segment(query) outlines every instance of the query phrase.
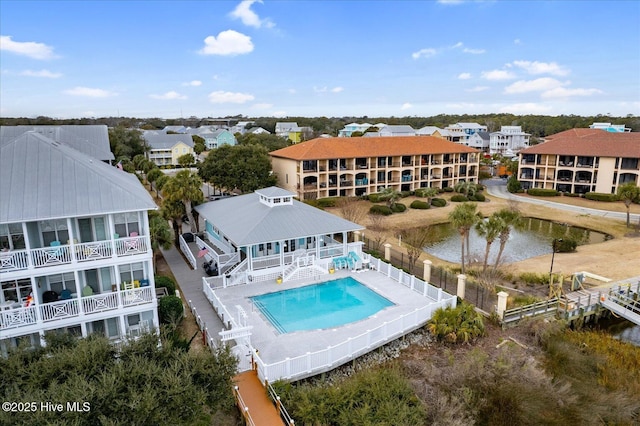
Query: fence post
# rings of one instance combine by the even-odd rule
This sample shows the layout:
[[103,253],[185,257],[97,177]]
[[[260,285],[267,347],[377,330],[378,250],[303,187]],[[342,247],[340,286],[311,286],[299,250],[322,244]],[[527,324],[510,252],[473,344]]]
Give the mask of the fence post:
[[431,261],[427,259],[423,261],[424,268],[423,275],[423,279],[426,283],[430,283],[431,277],[431,271],[432,261]]
[[497,294],[498,297],[497,312],[498,317],[502,320],[504,319],[504,313],[506,310],[508,295],[508,293],[502,291]]
[[462,274],[458,274],[457,277],[458,278],[457,285],[457,295],[460,299],[464,299],[465,297],[466,279],[466,275]]
[[385,243],[384,246],[384,257],[387,262],[390,262],[391,260],[391,244],[389,243]]

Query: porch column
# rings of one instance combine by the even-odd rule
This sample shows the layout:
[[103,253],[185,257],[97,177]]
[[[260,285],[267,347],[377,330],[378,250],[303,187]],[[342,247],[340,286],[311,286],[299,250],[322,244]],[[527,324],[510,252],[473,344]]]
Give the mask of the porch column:
[[361,235],[360,231],[354,231],[354,240],[355,242],[359,242],[361,239]]
[[430,283],[432,261],[425,259],[423,262],[424,266],[423,279],[426,283]]
[[30,270],[34,267],[34,263],[32,259],[31,251],[30,251],[32,248],[29,239],[29,235],[26,222],[22,222],[22,225],[23,237],[25,241],[25,249],[27,249],[27,265]]
[[384,257],[386,261],[390,262],[391,258],[390,250],[391,248],[391,244],[389,243],[385,243],[384,246]]
[[457,283],[457,295],[460,299],[464,299],[465,295],[466,281],[466,275],[462,274],[458,274],[460,275],[457,275],[458,280]]
[[124,315],[120,315],[118,318],[121,329],[120,335],[123,339],[124,338],[127,336],[127,323],[126,316]]

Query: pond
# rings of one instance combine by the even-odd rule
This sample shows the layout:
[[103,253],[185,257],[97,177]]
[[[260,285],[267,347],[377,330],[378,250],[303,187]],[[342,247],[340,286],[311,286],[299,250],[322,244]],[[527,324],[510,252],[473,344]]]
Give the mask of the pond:
[[[552,253],[552,239],[567,238],[572,238],[580,245],[600,243],[608,240],[613,237],[601,232],[535,218],[524,218],[524,227],[519,230],[512,229],[509,239],[502,254],[501,263],[509,263],[516,262],[533,257]],[[431,241],[424,247],[424,251],[443,260],[459,264],[461,255],[461,242],[459,232],[448,223],[430,226]],[[486,240],[473,229],[470,236],[470,250],[472,261],[477,262],[483,262],[486,245]],[[499,239],[496,239],[491,247],[488,264],[492,264],[499,250]]]

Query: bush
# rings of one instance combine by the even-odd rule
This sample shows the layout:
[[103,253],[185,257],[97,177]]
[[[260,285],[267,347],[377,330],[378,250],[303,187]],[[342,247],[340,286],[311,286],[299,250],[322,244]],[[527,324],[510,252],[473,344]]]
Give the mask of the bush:
[[411,203],[410,208],[415,209],[428,209],[431,207],[430,206],[427,202],[418,200],[416,200]]
[[564,193],[565,196],[572,197],[580,197],[580,194],[574,193]]
[[162,324],[167,324],[178,323],[182,317],[184,310],[183,306],[182,301],[179,297],[175,296],[164,296],[158,300],[158,311],[159,319]]
[[399,213],[406,211],[407,208],[405,204],[399,203],[394,203],[394,204],[391,208],[392,212]]
[[522,187],[520,181],[519,182],[515,176],[512,176],[508,179],[507,184],[507,188],[508,192],[513,193],[517,193],[521,191]]
[[519,277],[519,281],[529,285],[548,284],[549,282],[549,274],[544,273],[526,272],[522,272]]
[[454,188],[452,187],[446,187],[442,190],[444,190],[444,192],[449,192],[447,193],[454,192]]
[[334,197],[330,197],[332,198],[321,198],[316,200],[318,208],[319,207],[320,208],[335,207],[337,199]]
[[556,246],[556,252],[565,253],[575,252],[577,245],[577,241],[573,239],[569,238],[563,238],[561,241],[557,239]]
[[482,194],[481,193],[477,193],[469,197],[470,202],[471,201],[475,201],[482,202],[486,201],[486,197]]
[[484,190],[485,188],[485,186],[481,184],[476,184],[476,192],[480,192]]
[[534,196],[543,196],[547,197],[558,196],[559,194],[558,190],[552,189],[535,188],[531,188],[527,190],[527,194]]
[[401,197],[404,198],[414,195],[415,194],[411,191],[401,191]]
[[477,338],[485,335],[485,330],[482,315],[475,311],[474,306],[463,302],[453,309],[449,307],[445,309],[437,309],[427,324],[427,328],[430,333],[440,341],[452,343],[467,343]]
[[170,296],[174,296],[176,293],[176,285],[173,279],[167,276],[155,276],[155,287],[158,288],[164,287],[167,288],[167,291]]
[[435,207],[442,207],[446,206],[446,200],[445,200],[441,198],[433,198],[431,201],[431,205]]
[[370,208],[369,213],[371,214],[375,214],[387,216],[392,214],[393,212],[388,206],[384,205],[374,205]]
[[380,202],[380,194],[378,193],[373,193],[368,195],[368,200],[374,203]]
[[619,198],[617,194],[606,193],[588,192],[584,195],[586,199],[598,201],[611,202],[619,201]]
[[457,194],[452,196],[451,195],[450,201],[453,202],[465,202],[470,200],[462,194]]

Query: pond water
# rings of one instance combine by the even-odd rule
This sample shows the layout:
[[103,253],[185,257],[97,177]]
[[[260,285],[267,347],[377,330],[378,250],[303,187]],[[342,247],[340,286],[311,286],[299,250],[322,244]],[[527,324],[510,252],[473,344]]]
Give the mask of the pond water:
[[[509,239],[506,245],[500,261],[502,263],[511,263],[542,255],[552,253],[552,239],[571,238],[577,241],[579,245],[599,243],[612,238],[610,235],[596,231],[567,225],[536,218],[525,218],[523,229],[519,230],[512,229]],[[438,258],[455,263],[460,261],[461,240],[458,231],[448,223],[433,225],[429,228],[432,237],[424,251]],[[473,229],[470,236],[470,250],[472,261],[483,262],[486,245],[486,240]],[[498,239],[492,244],[489,256],[489,263],[492,264],[499,250],[500,243]]]

